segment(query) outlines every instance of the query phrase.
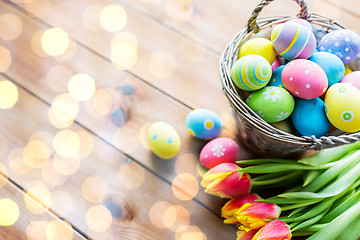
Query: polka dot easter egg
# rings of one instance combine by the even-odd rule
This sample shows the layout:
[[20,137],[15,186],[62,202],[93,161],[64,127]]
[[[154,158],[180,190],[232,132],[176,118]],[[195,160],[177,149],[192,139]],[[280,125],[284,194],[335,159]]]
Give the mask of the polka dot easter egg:
[[292,22],[284,22],[286,23],[280,24],[273,29],[271,35],[271,40],[276,51],[278,53],[283,57],[288,60],[298,59],[305,59],[309,58],[314,51],[316,47],[316,40],[314,35],[311,30],[304,26],[298,23]]
[[217,138],[212,140],[205,145],[201,151],[200,156],[200,161],[203,166],[209,169],[214,167],[219,164],[227,162],[234,163],[236,162],[239,154],[239,147],[237,143],[233,140],[229,138],[223,137],[221,138]]
[[324,102],[320,98],[308,99],[304,99],[298,98],[295,102],[295,107],[291,117],[294,126],[299,133],[303,136],[309,136],[309,137],[313,135],[318,138],[327,134],[330,127],[330,123],[325,114],[324,106]]
[[334,53],[336,55],[345,63],[348,63],[356,59],[360,52],[360,36],[354,32],[350,30],[346,29],[340,29],[342,30],[337,30],[329,33],[324,36],[319,43],[319,48],[318,46],[319,51]]
[[259,55],[263,57],[271,64],[275,61],[276,55],[275,49],[274,49],[272,44],[271,41],[265,38],[254,38],[247,41],[241,46],[238,57],[240,58],[247,55]]
[[234,83],[241,89],[247,91],[254,91],[266,86],[269,81],[271,77],[272,71],[271,65],[269,63],[264,57],[257,55],[249,55],[242,57],[236,61],[232,67],[231,72],[231,77]]
[[268,86],[273,86],[280,87],[284,88],[284,86],[282,82],[281,75],[284,67],[285,67],[284,65],[279,67],[273,72],[270,82],[269,80]]
[[309,59],[309,60],[314,62],[320,66],[324,71],[327,77],[328,81],[328,86],[330,86],[334,84],[339,82],[344,76],[345,72],[345,67],[343,63],[340,58],[335,55],[331,53],[325,52],[315,52]]
[[309,60],[301,59],[296,59],[286,64],[283,70],[282,75],[282,81],[285,88],[295,96],[300,98],[309,99],[318,97],[325,93],[328,86],[328,82],[327,77],[323,69],[317,64]]
[[331,123],[337,128],[343,131],[348,132],[356,132],[360,130],[360,90],[353,86],[349,84],[343,83],[338,83],[331,86],[328,90],[325,96],[325,111],[328,118]]
[[353,85],[355,87],[360,90],[360,71],[355,71],[350,73],[345,76],[344,77],[341,81],[341,83],[345,83]]
[[220,117],[214,112],[208,109],[203,108],[199,108],[192,111],[187,115],[186,120],[186,125],[190,134],[197,138],[202,139],[211,139],[216,137],[220,134],[222,126],[222,123]]
[[178,152],[180,148],[181,144],[179,135],[173,126],[166,122],[154,122],[150,127],[148,131],[148,139],[150,147],[154,154],[163,159],[170,159],[174,157]]
[[290,116],[294,108],[294,100],[290,93],[286,90],[284,88],[274,87],[269,86],[257,91],[252,93],[246,100],[247,105],[260,116],[264,120],[269,123],[278,122],[283,120]]

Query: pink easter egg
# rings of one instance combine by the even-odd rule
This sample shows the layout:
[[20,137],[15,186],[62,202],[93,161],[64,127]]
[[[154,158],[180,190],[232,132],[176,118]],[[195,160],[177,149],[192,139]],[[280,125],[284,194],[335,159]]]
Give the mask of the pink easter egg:
[[314,98],[319,97],[325,93],[328,86],[328,82],[327,77],[323,69],[317,64],[309,60],[301,59],[297,59],[287,63],[282,72],[281,78],[285,88],[295,96],[305,99],[310,99]]
[[343,77],[343,79],[339,82],[343,83],[347,83],[352,85],[358,89],[360,90],[360,71],[355,71],[350,73],[349,73]]
[[271,66],[272,68],[272,72],[274,72],[280,65],[281,67],[281,63],[278,57],[276,57],[275,60]]
[[201,151],[200,156],[200,161],[203,166],[209,169],[214,167],[222,163],[233,163],[237,160],[239,152],[239,147],[237,143],[233,140],[229,138],[223,137],[219,138],[214,139],[206,144]]

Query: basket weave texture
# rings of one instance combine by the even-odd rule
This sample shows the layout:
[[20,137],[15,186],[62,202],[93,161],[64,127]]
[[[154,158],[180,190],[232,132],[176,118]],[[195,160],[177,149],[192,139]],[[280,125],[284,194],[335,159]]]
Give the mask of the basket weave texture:
[[[231,78],[231,68],[237,59],[239,48],[246,40],[252,37],[256,34],[268,31],[273,27],[290,19],[295,18],[295,16],[286,16],[266,17],[258,18],[260,11],[273,0],[262,0],[253,12],[246,27],[237,34],[226,47],[220,59],[220,75],[223,88],[223,92],[229,101],[235,117],[237,125],[239,138],[244,144],[256,153],[267,156],[281,156],[298,154],[311,150],[321,150],[355,142],[360,140],[360,132],[352,133],[341,133],[336,136],[324,136],[320,138],[304,136],[296,136],[278,129],[267,123],[245,104],[244,100],[247,93],[236,87]],[[328,32],[334,30],[347,28],[332,19],[315,13],[308,13],[307,5],[304,0],[294,0],[300,5],[301,10],[297,17],[303,18],[310,22],[312,26],[322,29]]]

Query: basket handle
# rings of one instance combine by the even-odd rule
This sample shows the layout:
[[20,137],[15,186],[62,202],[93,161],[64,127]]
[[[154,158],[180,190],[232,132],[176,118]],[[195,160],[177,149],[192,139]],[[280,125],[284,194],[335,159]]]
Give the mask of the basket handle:
[[[256,22],[257,17],[264,7],[274,0],[262,0],[254,10],[253,9],[252,15],[248,21],[247,27],[247,31],[248,33],[252,31],[253,31],[256,33],[260,31],[258,24]],[[301,9],[300,12],[297,16],[304,19],[308,19],[308,7],[306,2],[304,1],[306,0],[294,0],[300,5]]]

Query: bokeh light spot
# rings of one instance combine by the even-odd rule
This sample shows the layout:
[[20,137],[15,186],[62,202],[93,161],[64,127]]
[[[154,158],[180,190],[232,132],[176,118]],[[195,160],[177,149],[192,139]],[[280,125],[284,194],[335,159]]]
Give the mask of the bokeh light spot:
[[113,65],[117,68],[121,70],[131,69],[136,63],[137,61],[137,46],[130,42],[126,41],[120,41],[115,44],[112,45],[111,54],[111,60]]
[[31,47],[34,53],[41,57],[44,57],[49,55],[45,52],[44,51],[42,47],[42,37],[45,31],[46,30],[40,30],[36,32],[35,32],[31,38]]
[[69,36],[68,35],[65,31],[60,28],[51,28],[46,30],[43,34],[41,38],[41,41],[42,47],[45,52],[46,53],[51,56],[59,56],[65,53],[69,46],[70,42]]
[[32,240],[47,239],[46,232],[46,230],[48,223],[44,221],[33,221],[29,223],[26,230],[27,240]]
[[41,214],[45,212],[50,208],[51,204],[51,197],[49,189],[43,184],[37,184],[37,185],[30,188],[26,191],[26,195],[24,197],[25,204],[29,211],[35,214]]
[[71,226],[68,222],[60,220],[53,220],[47,225],[46,230],[46,235],[48,240],[72,240],[73,238],[73,231]]
[[103,30],[102,26],[101,28],[100,20],[99,16],[100,16],[102,10],[105,7],[99,4],[93,4],[88,6],[87,6],[83,13],[82,18],[83,23],[86,28],[91,31],[95,31],[94,32]]
[[175,233],[175,240],[207,240],[207,238],[205,234],[201,231],[199,227],[193,225],[189,225],[184,231],[178,232]]
[[60,174],[55,168],[53,163],[51,162],[45,166],[41,169],[42,176],[46,183],[47,183],[53,186],[59,186],[64,183],[67,179],[67,177],[63,175]]
[[[1,81],[0,82],[0,109],[8,109],[14,106],[18,100],[18,90],[15,84],[7,80],[3,80]],[[0,51],[0,57],[1,55],[1,49]]]
[[52,10],[52,1],[50,0],[19,0],[25,3],[25,7],[26,11],[39,18],[42,18],[50,14]]
[[51,154],[50,150],[46,143],[40,140],[30,140],[25,147],[23,153],[23,157],[25,162],[29,167],[34,168],[41,168],[45,166],[48,162]]
[[5,72],[10,66],[12,62],[12,59],[10,51],[5,47],[1,45],[0,46],[0,54],[1,58],[0,65],[0,72]]
[[14,224],[18,220],[19,216],[19,208],[16,202],[8,198],[3,198],[5,199],[0,199],[0,226],[10,226]]
[[166,3],[166,12],[169,17],[174,21],[185,21],[189,19],[193,13],[194,11],[194,7],[192,1],[193,0],[167,0]]
[[180,154],[177,158],[175,164],[175,169],[177,174],[186,173],[190,173],[194,175],[197,175],[196,168],[198,162],[199,162],[198,158],[200,158],[194,154],[190,153],[186,153],[184,154]]
[[93,138],[94,138],[92,134],[85,130],[76,131],[76,132],[80,140],[80,148],[78,153],[79,157],[84,158],[88,157],[93,152],[94,148],[94,143]]
[[117,93],[112,89],[108,88],[103,88],[97,90],[91,100],[91,109],[94,113],[96,115],[104,116],[114,111],[119,105],[119,97]]
[[56,212],[57,215],[61,217],[65,217],[71,212],[73,205],[72,199],[71,198],[67,192],[61,190],[57,190],[57,191],[52,192],[52,205],[51,207],[54,212]]
[[174,205],[169,207],[165,210],[165,211],[163,216],[165,224],[166,227],[170,230],[174,232],[183,231],[186,229],[190,222],[190,215],[187,209],[183,207],[180,205]]
[[62,130],[57,133],[54,138],[53,143],[54,148],[57,154],[61,156],[66,158],[77,157],[80,149],[80,139],[77,133],[71,130]]
[[94,95],[95,91],[95,83],[94,79],[90,76],[84,73],[80,73],[73,76],[70,80],[68,84],[68,88],[70,96],[76,100],[79,101],[86,101],[88,100]]
[[139,165],[134,162],[128,162],[130,163],[126,163],[121,166],[118,172],[118,179],[121,185],[126,188],[130,190],[136,189],[142,186],[142,185],[145,181],[145,170]]
[[125,25],[126,25],[127,21],[127,15],[125,10],[121,7],[117,5],[109,5],[105,7],[104,7],[100,14],[100,23],[102,27],[106,30],[110,32],[116,32],[122,30]]
[[174,196],[181,200],[190,200],[192,199],[198,194],[199,190],[199,185],[198,181],[195,176],[189,173],[183,173],[176,176],[172,183],[172,189]]
[[159,52],[154,54],[150,57],[149,64],[149,69],[151,73],[154,77],[161,78],[167,78],[171,76],[175,72],[176,68],[176,61],[174,57],[170,54],[167,52]]
[[139,138],[142,146],[145,148],[150,150],[150,147],[148,139],[148,130],[152,124],[152,122],[148,123],[147,123],[142,126],[139,132]]
[[4,40],[5,41],[11,41],[17,39],[20,35],[22,33],[23,27],[21,19],[16,15],[12,13],[5,13],[7,14],[2,14],[0,17],[0,27],[1,25],[0,32],[0,39]]
[[17,148],[19,149],[14,149],[10,154],[8,158],[9,166],[10,170],[16,174],[21,175],[25,175],[29,173],[32,169],[32,168],[28,166],[25,162],[23,155],[23,149]]
[[101,205],[97,205],[92,207],[87,211],[85,218],[86,218],[86,223],[89,228],[95,232],[103,232],[105,231],[111,226],[112,222],[112,216],[110,211],[105,207]]
[[163,201],[159,201],[161,202],[158,202],[153,205],[152,206],[149,211],[149,217],[152,224],[156,227],[162,229],[166,228],[164,216],[165,212],[168,208],[172,206],[169,202]]
[[79,111],[79,105],[77,101],[72,98],[69,94],[61,94],[57,96],[56,96],[48,112],[49,121],[56,127],[59,128],[65,128],[70,126],[73,122],[77,115]]
[[64,158],[60,156],[54,156],[53,161],[54,167],[58,173],[59,172],[61,174],[66,176],[75,174],[78,170],[80,167],[81,163],[80,159],[75,157],[73,158]]
[[89,202],[92,203],[97,203],[103,201],[107,195],[109,190],[109,188],[106,182],[101,178],[97,176],[91,176],[89,177],[88,177],[82,182],[81,189],[83,197]]

